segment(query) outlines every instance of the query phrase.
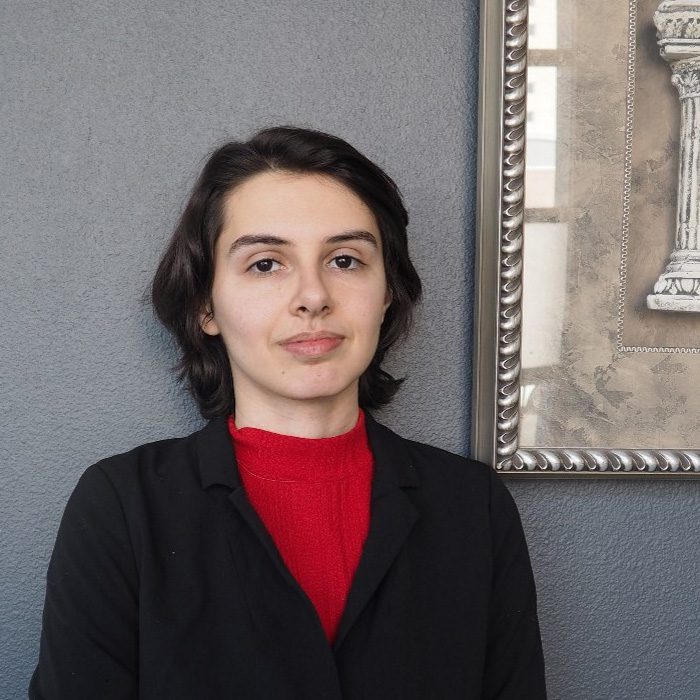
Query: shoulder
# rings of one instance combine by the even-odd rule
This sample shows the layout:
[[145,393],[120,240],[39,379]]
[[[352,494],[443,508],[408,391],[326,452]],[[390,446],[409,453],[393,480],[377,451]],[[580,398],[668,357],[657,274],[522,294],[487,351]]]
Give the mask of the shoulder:
[[473,480],[484,480],[492,470],[486,464],[432,445],[406,438],[402,438],[413,459],[417,464],[434,471],[438,470],[443,475],[457,475],[462,478]]
[[[201,455],[201,436],[208,426],[185,437],[173,438],[146,443],[125,452],[108,457],[88,467],[83,473],[69,498],[62,517],[56,547],[60,551],[66,548],[93,550],[99,548],[101,542],[112,543],[113,550],[121,553],[118,559],[124,564],[144,552],[159,538],[158,533],[172,532],[173,528],[195,527],[209,508],[206,490],[202,488]],[[74,560],[81,559],[77,553]]]
[[187,436],[166,439],[145,443],[124,452],[107,457],[91,465],[84,471],[77,484],[72,498],[81,502],[115,500],[125,504],[143,500],[151,495],[195,486],[200,484],[197,454],[197,442],[200,429]]
[[416,472],[422,484],[460,485],[478,489],[488,489],[494,474],[489,466],[479,461],[449,451],[431,444],[404,437],[370,416],[367,422],[368,431],[373,450],[379,451],[379,456],[397,463],[409,463]]
[[436,488],[446,494],[452,494],[454,498],[466,499],[486,507],[492,516],[517,513],[513,499],[499,474],[487,464],[428,444],[406,439],[406,443],[422,482],[428,488]]
[[135,447],[127,451],[110,456],[101,460],[90,468],[102,471],[110,475],[124,469],[152,470],[162,472],[170,464],[178,464],[192,457],[194,453],[193,448],[199,430],[187,436],[170,438],[149,442]]
[[449,451],[436,446],[401,436],[385,426],[375,423],[375,432],[379,437],[383,447],[387,447],[396,458],[403,453],[403,459],[411,463],[420,483],[420,490],[430,497],[444,503],[453,503],[456,509],[468,507],[493,516],[501,517],[505,514],[518,515],[514,502],[501,478],[492,467],[482,462]]
[[181,471],[193,462],[192,436],[150,442],[127,451],[103,459],[87,468],[80,479],[79,485],[90,485],[105,481],[118,488],[150,478],[160,478]]

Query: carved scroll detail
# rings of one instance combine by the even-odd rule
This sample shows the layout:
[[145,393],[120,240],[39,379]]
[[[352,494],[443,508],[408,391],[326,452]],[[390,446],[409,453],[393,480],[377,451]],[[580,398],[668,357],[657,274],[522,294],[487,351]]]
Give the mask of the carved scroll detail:
[[519,418],[521,320],[522,284],[522,255],[524,207],[527,39],[528,0],[512,0],[505,5],[504,108],[503,162],[500,282],[499,299],[499,345],[498,350],[496,455],[498,469],[508,469],[517,447]]

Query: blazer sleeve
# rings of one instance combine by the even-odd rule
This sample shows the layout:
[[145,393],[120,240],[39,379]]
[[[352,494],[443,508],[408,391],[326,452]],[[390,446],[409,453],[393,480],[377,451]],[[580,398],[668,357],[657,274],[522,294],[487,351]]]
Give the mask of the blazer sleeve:
[[99,464],[88,469],[81,478],[69,500],[62,518],[48,571],[39,660],[29,686],[29,700],[129,700],[138,696],[138,593],[136,565],[121,503],[109,478]]
[[524,534],[515,502],[498,475],[490,468],[491,490],[490,509],[493,565],[492,578],[492,591],[489,610],[489,630],[483,694],[484,700],[546,700],[543,653],[537,613],[535,584]]

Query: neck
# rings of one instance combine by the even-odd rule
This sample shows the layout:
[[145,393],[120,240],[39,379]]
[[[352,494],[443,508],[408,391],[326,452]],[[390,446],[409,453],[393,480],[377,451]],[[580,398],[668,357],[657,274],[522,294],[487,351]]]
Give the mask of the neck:
[[337,436],[352,430],[358,421],[359,407],[356,395],[353,401],[338,402],[335,397],[326,400],[318,399],[311,401],[288,400],[288,402],[276,401],[273,406],[263,402],[247,400],[239,401],[238,395],[235,400],[235,424],[237,428],[252,427],[284,435],[311,438],[321,438]]

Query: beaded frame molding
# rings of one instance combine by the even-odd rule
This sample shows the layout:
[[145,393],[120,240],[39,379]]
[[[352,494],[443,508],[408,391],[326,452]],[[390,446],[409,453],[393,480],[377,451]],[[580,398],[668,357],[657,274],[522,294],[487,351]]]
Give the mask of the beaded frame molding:
[[474,457],[492,465],[506,477],[656,477],[685,478],[700,477],[700,450],[555,447],[522,449],[518,447],[520,415],[520,349],[522,318],[522,263],[524,207],[528,0],[480,0],[481,19],[477,223],[475,279],[475,339],[473,359],[472,450]]

